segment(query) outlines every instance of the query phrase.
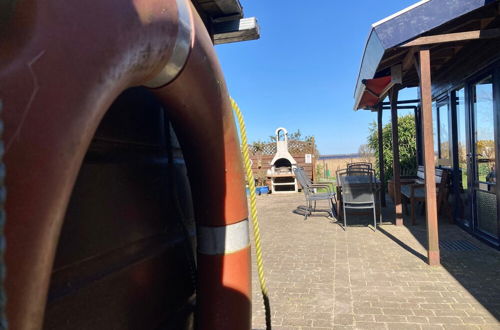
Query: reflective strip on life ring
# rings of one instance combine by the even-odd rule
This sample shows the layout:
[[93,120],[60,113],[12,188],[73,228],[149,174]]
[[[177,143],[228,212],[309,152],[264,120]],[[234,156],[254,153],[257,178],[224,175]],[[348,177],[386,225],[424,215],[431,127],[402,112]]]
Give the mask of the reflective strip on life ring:
[[250,271],[251,255],[248,224],[248,220],[246,219],[237,223],[224,226],[211,227],[202,225],[197,228],[198,236],[198,272],[199,270],[197,300],[199,308],[197,313],[196,324],[197,329],[217,330],[250,329],[251,325],[251,309],[249,305],[249,297],[251,296],[250,285],[251,278]]
[[239,251],[246,248],[250,245],[248,219],[246,219],[237,223],[224,226],[213,227],[205,226],[200,226],[197,228],[198,238],[198,252],[202,254],[211,255],[222,255]]

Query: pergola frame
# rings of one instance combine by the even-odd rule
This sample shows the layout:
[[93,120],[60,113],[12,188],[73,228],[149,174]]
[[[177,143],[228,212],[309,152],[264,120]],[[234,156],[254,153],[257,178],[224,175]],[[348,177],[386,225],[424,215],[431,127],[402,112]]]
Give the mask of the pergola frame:
[[[417,56],[412,58],[420,80],[419,88],[420,113],[421,117],[419,121],[415,116],[417,137],[421,131],[423,137],[421,145],[422,149],[417,152],[419,155],[422,151],[425,177],[426,215],[428,246],[427,248],[428,260],[429,265],[440,265],[440,259],[438,225],[438,218],[436,196],[436,188],[434,154],[432,106],[432,94],[430,50],[424,47],[418,50],[412,49],[412,53]],[[394,195],[395,219],[395,225],[399,226],[403,224],[403,219],[401,199],[401,185],[399,151],[398,118],[397,109],[414,108],[417,115],[417,107],[403,106],[398,106],[398,95],[399,85],[394,85],[389,92],[389,99],[391,114],[393,146],[393,175]],[[381,145],[383,141],[379,137],[379,142]]]
[[[418,50],[412,49],[412,53],[416,55],[412,60],[417,70],[420,82],[419,87],[420,99],[413,100],[398,101],[398,94],[401,85],[395,84],[388,90],[388,94],[390,107],[386,107],[388,103],[380,102],[375,109],[378,113],[378,132],[380,179],[385,182],[383,147],[382,124],[382,114],[384,109],[391,109],[391,124],[393,145],[393,185],[395,216],[395,226],[403,226],[403,217],[401,197],[401,171],[399,155],[398,109],[414,109],[417,135],[417,155],[422,154],[425,178],[427,236],[428,240],[427,255],[429,265],[439,265],[440,261],[436,191],[434,152],[432,106],[431,71],[430,50],[424,47]],[[420,102],[420,114],[417,106],[402,105]],[[384,197],[381,205],[386,205]],[[421,142],[419,137],[423,137]]]
[[[415,116],[418,163],[424,166],[425,178],[427,237],[427,255],[429,265],[440,265],[440,260],[435,173],[435,161],[433,136],[432,89],[431,72],[436,74],[439,82],[439,74],[449,70],[448,63],[453,67],[453,60],[459,58],[458,54],[469,43],[488,39],[497,41],[500,36],[500,24],[499,20],[500,8],[498,1],[458,0],[448,3],[447,11],[442,11],[437,1],[423,1],[383,20],[372,25],[372,30],[367,42],[360,69],[355,92],[355,109],[368,109],[378,112],[379,160],[380,168],[385,167],[382,152],[382,113],[384,109],[391,110],[394,159],[393,163],[394,205],[396,217],[395,225],[402,225],[402,217],[400,187],[400,171],[397,124],[397,109],[414,109]],[[365,97],[368,84],[364,83],[371,80],[380,82],[382,77],[392,76],[390,81],[394,81],[393,72],[401,72],[401,82],[390,85],[385,94],[380,94],[375,104],[370,97]],[[419,100],[398,101],[398,91],[404,87],[419,87]],[[385,173],[381,171],[381,181],[385,180]],[[385,96],[389,96],[389,102],[383,102]],[[454,167],[454,177],[456,183],[457,174]]]

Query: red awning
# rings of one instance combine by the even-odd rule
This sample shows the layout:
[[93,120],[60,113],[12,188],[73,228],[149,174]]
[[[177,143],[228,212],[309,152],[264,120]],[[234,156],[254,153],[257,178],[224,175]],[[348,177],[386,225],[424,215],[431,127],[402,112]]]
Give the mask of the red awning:
[[378,78],[370,79],[366,79],[362,81],[365,86],[361,99],[358,106],[359,109],[372,108],[381,101],[382,94],[387,91],[387,87],[391,84],[391,76],[387,76]]

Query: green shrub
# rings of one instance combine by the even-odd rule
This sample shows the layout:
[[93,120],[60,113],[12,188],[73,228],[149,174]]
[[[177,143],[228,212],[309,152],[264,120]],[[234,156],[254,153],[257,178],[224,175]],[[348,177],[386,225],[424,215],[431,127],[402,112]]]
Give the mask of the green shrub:
[[[410,114],[398,118],[399,147],[401,172],[407,175],[415,175],[417,170],[416,141],[416,133],[414,116]],[[383,139],[384,167],[386,180],[393,178],[393,160],[392,137],[392,124],[388,123],[383,128],[382,133]],[[373,122],[370,126],[370,134],[368,138],[368,144],[371,149],[375,150],[376,166],[377,175],[379,175],[379,160],[378,137],[377,123]]]

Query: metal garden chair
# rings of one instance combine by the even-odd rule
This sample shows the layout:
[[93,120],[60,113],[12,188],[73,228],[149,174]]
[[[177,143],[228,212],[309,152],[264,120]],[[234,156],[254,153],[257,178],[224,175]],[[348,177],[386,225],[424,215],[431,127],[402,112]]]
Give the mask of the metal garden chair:
[[[333,212],[335,193],[333,190],[332,185],[329,184],[313,183],[311,181],[303,171],[301,168],[294,168],[294,172],[297,179],[302,188],[302,190],[304,193],[307,205],[305,211],[305,216],[304,220],[314,212],[319,211],[326,212],[323,210],[317,210],[316,205],[317,201],[322,200],[329,200],[330,209],[327,211],[332,218],[333,216]],[[318,192],[318,189],[322,189],[327,192]]]
[[350,169],[340,172],[338,171],[337,176],[341,185],[342,189],[343,214],[344,218],[344,228],[347,228],[347,209],[373,209],[374,227],[376,231],[376,190],[375,177],[373,176],[371,171]]

